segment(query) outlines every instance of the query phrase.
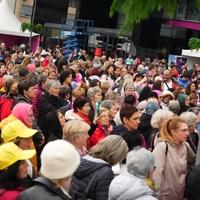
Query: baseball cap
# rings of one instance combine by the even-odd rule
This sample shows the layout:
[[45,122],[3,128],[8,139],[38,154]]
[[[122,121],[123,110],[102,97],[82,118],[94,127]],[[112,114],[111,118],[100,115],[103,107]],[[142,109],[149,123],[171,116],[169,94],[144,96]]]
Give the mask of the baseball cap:
[[34,149],[30,150],[24,150],[20,149],[17,145],[12,142],[8,142],[0,146],[0,170],[4,169],[9,166],[20,160],[26,160],[31,158],[35,155],[36,151]]
[[18,137],[23,138],[28,138],[34,135],[34,134],[39,131],[34,129],[29,128],[25,125],[19,120],[15,120],[11,122],[10,122],[7,124],[2,128],[1,137],[2,138],[4,143],[9,142],[13,140]]

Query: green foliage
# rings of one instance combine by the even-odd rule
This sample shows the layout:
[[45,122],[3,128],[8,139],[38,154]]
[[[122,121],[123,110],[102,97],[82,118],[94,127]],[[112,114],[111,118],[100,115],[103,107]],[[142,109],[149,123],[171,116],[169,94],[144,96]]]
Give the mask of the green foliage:
[[[113,2],[110,9],[110,16],[112,16],[116,13],[118,12],[124,14],[124,21],[122,27],[121,27],[123,31],[130,31],[133,29],[134,25],[140,22],[141,20],[146,19],[154,12],[163,10],[169,17],[173,17],[176,11],[177,5],[179,4],[179,0],[113,0]],[[200,7],[200,0],[195,0],[197,7]]]
[[200,39],[198,38],[193,37],[191,38],[190,39],[188,45],[190,49],[199,49],[200,47]]
[[43,26],[42,25],[38,23],[39,24],[36,24],[34,28],[34,32],[40,34],[43,32]]
[[29,32],[34,32],[40,34],[41,34],[43,30],[43,26],[40,24],[39,23],[35,25],[36,24],[29,22],[31,23],[22,23],[21,25],[21,29],[23,32],[27,30],[31,31]]
[[22,32],[25,32],[28,28],[28,23],[23,23],[22,22],[21,27]]

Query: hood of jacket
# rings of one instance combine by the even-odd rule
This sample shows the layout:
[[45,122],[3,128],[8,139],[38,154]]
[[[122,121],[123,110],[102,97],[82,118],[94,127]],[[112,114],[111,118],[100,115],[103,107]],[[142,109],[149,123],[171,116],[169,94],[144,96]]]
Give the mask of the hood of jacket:
[[116,177],[111,183],[109,190],[109,200],[136,200],[143,199],[142,197],[147,198],[145,199],[151,200],[156,199],[152,196],[153,194],[153,190],[151,190],[145,182],[145,180],[138,178],[127,172],[124,173]]
[[112,134],[119,135],[121,136],[127,133],[128,131],[128,129],[123,125],[117,125],[119,126],[114,126],[113,129]]
[[74,176],[80,179],[84,178],[88,176],[92,173],[94,173],[99,169],[103,167],[108,166],[110,167],[110,165],[106,162],[104,160],[95,158],[89,155],[84,156],[81,160],[81,163],[78,168],[74,174]]

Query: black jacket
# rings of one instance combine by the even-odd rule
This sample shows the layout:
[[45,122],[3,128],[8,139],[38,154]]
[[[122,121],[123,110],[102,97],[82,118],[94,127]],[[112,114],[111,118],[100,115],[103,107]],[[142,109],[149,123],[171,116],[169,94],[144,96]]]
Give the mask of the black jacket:
[[81,200],[87,198],[89,198],[95,200],[107,200],[108,198],[108,193],[109,187],[111,182],[114,177],[114,175],[111,168],[107,163],[103,162],[97,162],[93,161],[83,158],[80,165],[77,170],[74,174],[72,178],[70,191],[70,195],[72,196],[74,200]]
[[113,129],[112,134],[116,135],[120,135],[126,142],[128,146],[130,152],[134,147],[140,146],[143,146],[143,140],[142,136],[143,137],[138,131],[139,130],[135,130],[129,131],[124,125],[120,125],[118,126],[114,126]]
[[63,193],[59,188],[56,188],[55,184],[51,181],[50,180],[43,177],[39,177],[34,180],[34,186],[33,186],[26,190],[21,193],[17,200],[70,200],[70,198]]
[[44,122],[47,112],[48,114],[50,111],[60,109],[58,108],[62,107],[66,105],[63,105],[63,101],[58,97],[50,95],[49,93],[46,93],[42,95],[40,104],[39,109],[38,120],[38,124],[39,126],[42,130],[43,132]]
[[189,200],[199,200],[200,198],[200,164],[196,166],[190,171],[190,172],[187,178],[186,185],[186,191],[188,199]]

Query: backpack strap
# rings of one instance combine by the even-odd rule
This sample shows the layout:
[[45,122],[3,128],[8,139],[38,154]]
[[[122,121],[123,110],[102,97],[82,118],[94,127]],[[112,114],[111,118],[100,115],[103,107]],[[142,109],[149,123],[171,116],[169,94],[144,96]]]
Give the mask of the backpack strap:
[[166,147],[165,156],[167,156],[168,150],[168,145],[167,141],[165,141]]

